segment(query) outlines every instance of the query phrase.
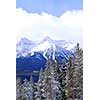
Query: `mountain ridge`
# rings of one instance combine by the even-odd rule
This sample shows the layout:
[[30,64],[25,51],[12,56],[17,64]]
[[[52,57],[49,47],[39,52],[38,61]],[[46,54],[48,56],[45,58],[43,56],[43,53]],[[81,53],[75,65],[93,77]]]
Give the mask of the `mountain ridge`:
[[[45,52],[43,54],[46,59],[45,53],[46,55],[47,50],[49,52],[53,52],[54,55],[55,50],[57,47],[66,49],[67,50],[71,51],[71,49],[73,53],[75,50],[74,49],[76,44],[75,44],[71,42],[67,42],[64,40],[54,40],[47,36],[43,39],[38,41],[39,42],[35,41],[37,42],[34,41],[34,42],[26,38],[22,38],[16,45],[16,56],[17,58],[21,56],[25,56],[24,57],[30,54],[30,55],[34,55],[34,52]],[[20,45],[21,44],[23,45]]]
[[49,37],[45,37],[44,39],[36,41],[37,42],[34,42],[26,38],[19,39],[21,40],[17,42],[16,47],[16,76],[18,77],[20,76],[25,78],[26,77],[27,77],[35,71],[39,71],[42,67],[44,70],[46,63],[47,59],[51,59],[49,60],[54,61],[56,59],[59,64],[61,64],[64,58],[65,59],[67,63],[68,61],[69,56],[75,57],[74,53],[75,51],[75,44],[74,44],[71,42],[67,42],[64,40],[54,40]]

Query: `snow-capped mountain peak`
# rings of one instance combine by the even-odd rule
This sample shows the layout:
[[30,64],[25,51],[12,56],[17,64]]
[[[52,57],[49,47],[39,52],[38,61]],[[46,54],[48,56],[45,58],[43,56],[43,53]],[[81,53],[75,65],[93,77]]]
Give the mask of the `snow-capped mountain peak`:
[[55,59],[56,54],[59,54],[57,55],[61,54],[65,56],[66,50],[71,51],[71,49],[73,53],[74,52],[75,46],[76,44],[71,43],[73,42],[67,42],[64,40],[54,40],[47,36],[46,37],[38,42],[33,42],[27,39],[23,38],[22,38],[17,45],[17,51],[16,49],[17,53],[17,56],[19,54],[23,56],[26,56],[28,54],[34,55],[34,52],[38,52],[42,53],[45,58],[47,59],[48,57],[53,59],[54,61]]
[[28,51],[32,54],[34,52],[43,52],[43,56],[47,59],[47,57],[45,56],[47,52],[50,54],[48,54],[50,58],[51,54],[49,53],[53,53],[53,59],[55,59],[54,56],[55,51],[56,47],[56,45],[52,39],[48,37],[47,37],[45,38],[41,41],[41,42],[36,45],[38,46],[36,46],[30,51]]
[[20,38],[18,42],[17,40],[16,49],[16,56],[18,57],[27,55],[27,54],[36,44],[32,41],[26,38]]

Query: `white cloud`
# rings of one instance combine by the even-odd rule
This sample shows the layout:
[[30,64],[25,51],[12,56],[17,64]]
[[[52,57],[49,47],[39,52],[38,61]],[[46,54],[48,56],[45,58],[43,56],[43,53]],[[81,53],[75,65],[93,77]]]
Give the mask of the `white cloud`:
[[17,8],[19,9],[16,9],[16,35],[17,39],[19,37],[27,37],[32,40],[37,40],[42,38],[46,36],[49,36],[54,39],[63,39],[69,41],[80,42],[81,46],[82,44],[82,12],[81,10],[77,11],[78,10],[74,11],[67,11],[59,17],[54,16],[43,12],[44,13],[39,14],[35,13],[28,13],[22,9],[21,8]]

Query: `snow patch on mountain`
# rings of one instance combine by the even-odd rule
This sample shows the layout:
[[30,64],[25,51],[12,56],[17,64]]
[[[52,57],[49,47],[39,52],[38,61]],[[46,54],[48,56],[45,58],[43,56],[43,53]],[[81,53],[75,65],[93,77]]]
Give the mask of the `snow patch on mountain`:
[[[17,44],[16,53],[17,51],[17,56],[18,58],[18,54],[22,56],[27,56],[28,54],[33,55],[34,55],[34,52],[42,52],[44,57],[47,59],[49,57],[50,59],[52,56],[53,61],[54,59],[55,61],[56,53],[60,53],[67,59],[69,58],[65,55],[64,51],[65,53],[65,49],[66,50],[73,52],[75,51],[75,49],[76,43],[68,42],[67,42],[64,40],[54,40],[47,36],[47,37],[44,38],[44,39],[34,42],[25,38],[22,38]],[[47,56],[48,54],[48,57]]]

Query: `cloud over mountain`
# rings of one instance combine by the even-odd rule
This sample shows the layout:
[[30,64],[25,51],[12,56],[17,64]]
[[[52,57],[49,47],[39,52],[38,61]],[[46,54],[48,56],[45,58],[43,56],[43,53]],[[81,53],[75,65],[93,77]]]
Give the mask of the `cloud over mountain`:
[[42,14],[33,13],[29,13],[24,10],[20,8],[16,9],[16,36],[17,38],[22,37],[26,37],[33,41],[36,40],[43,38],[46,36],[48,36],[54,39],[61,39],[69,41],[78,42],[82,45],[82,19],[83,15],[82,17],[82,12],[81,10],[67,11],[59,17],[54,16],[49,14],[45,12],[41,13]]

